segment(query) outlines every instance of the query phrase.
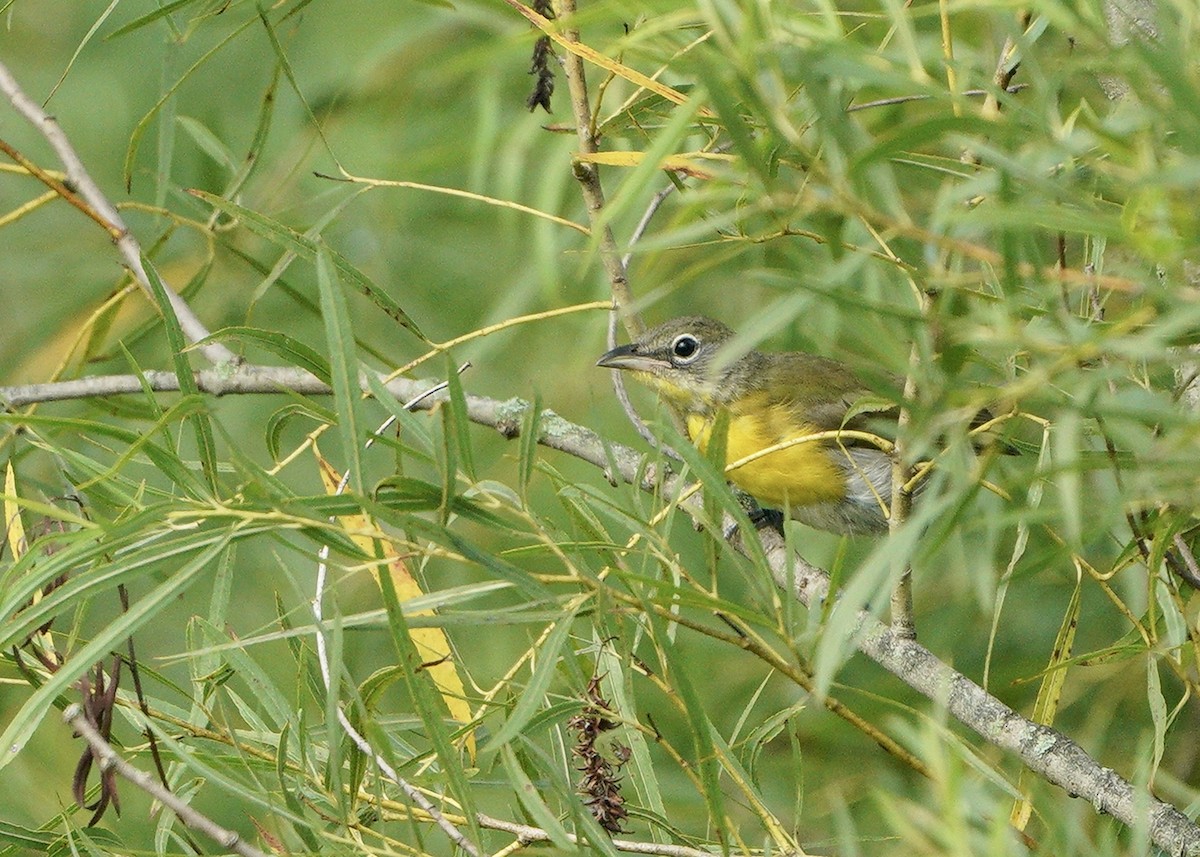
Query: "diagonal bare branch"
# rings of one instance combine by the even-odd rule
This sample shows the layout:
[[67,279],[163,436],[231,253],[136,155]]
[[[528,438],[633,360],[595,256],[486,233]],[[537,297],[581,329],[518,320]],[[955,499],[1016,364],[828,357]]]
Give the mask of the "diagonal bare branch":
[[[57,155],[67,174],[67,188],[77,194],[91,207],[113,239],[126,266],[147,296],[153,301],[153,290],[143,265],[141,246],[124,222],[119,213],[92,178],[57,120],[26,94],[4,64],[0,61],[0,90],[18,113],[24,118],[46,139]],[[169,287],[166,294],[182,330],[191,343],[199,342],[209,336],[209,331],[183,299]],[[222,343],[208,343],[200,349],[207,360],[214,365],[237,363],[240,359]]]
[[155,780],[152,775],[135,767],[118,755],[93,724],[89,722],[80,704],[72,704],[63,712],[64,719],[92,748],[102,772],[113,771],[153,797],[157,801],[169,808],[189,827],[207,835],[226,849],[245,857],[267,857],[264,852],[242,839],[238,833],[221,827]]

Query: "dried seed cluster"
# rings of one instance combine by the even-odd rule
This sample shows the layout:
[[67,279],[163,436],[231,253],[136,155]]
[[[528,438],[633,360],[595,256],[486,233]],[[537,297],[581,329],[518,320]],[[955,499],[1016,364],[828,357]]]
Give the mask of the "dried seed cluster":
[[[555,80],[551,59],[554,55],[549,37],[543,34],[535,43],[532,55],[531,67],[529,73],[537,76],[533,91],[527,99],[526,105],[531,112],[540,106],[547,112],[551,112],[551,96],[554,90]],[[549,19],[553,19],[555,16],[550,0],[535,0],[532,6],[535,11]]]
[[599,694],[600,677],[594,676],[589,682],[586,692],[586,704],[583,710],[569,721],[568,725],[579,734],[572,753],[579,761],[577,768],[583,774],[577,786],[586,806],[602,828],[613,834],[623,833],[622,823],[628,816],[620,790],[619,769],[628,757],[629,749],[615,744],[617,761],[611,761],[597,748],[597,741],[603,733],[617,728],[618,723],[606,716],[611,710],[608,702]]

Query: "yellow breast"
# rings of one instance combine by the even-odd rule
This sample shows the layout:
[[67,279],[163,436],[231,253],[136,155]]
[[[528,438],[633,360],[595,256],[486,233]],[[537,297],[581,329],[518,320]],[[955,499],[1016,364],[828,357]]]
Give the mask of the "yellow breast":
[[[845,495],[845,475],[837,466],[823,440],[798,444],[757,458],[728,472],[729,480],[767,506],[779,508],[842,500]],[[816,428],[798,421],[793,413],[782,406],[768,404],[758,397],[751,397],[730,408],[726,450],[726,466],[776,444],[817,432]],[[693,414],[688,417],[687,428],[690,437],[702,451],[706,450],[714,419]]]

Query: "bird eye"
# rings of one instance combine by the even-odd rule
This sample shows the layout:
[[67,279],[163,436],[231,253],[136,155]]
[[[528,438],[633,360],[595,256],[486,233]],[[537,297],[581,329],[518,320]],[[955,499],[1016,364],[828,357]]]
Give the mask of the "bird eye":
[[671,349],[674,356],[685,361],[695,356],[699,346],[697,339],[693,336],[689,334],[683,334],[675,338],[672,344]]

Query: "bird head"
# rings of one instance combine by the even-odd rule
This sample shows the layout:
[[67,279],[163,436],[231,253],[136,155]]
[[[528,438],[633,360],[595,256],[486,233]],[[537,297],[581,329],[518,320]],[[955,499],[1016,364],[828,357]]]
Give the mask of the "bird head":
[[731,363],[727,356],[718,356],[723,348],[734,336],[734,332],[722,323],[703,316],[689,316],[674,319],[650,329],[635,341],[608,351],[597,362],[598,366],[629,371],[640,381],[651,387],[673,403],[688,411],[706,411],[727,401],[739,385],[733,384],[749,355]]

